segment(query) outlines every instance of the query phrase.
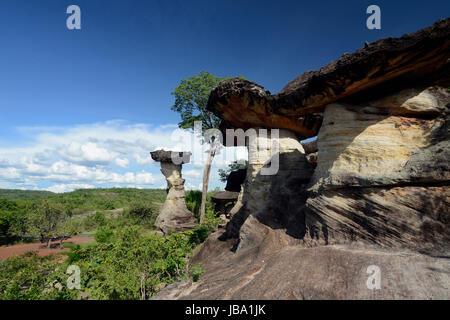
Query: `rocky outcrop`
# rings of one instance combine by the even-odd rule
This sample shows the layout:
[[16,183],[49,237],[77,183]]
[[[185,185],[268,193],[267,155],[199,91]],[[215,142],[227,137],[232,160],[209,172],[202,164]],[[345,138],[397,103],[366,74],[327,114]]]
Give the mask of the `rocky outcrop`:
[[[445,88],[436,86],[425,89],[410,89],[373,101],[357,104],[334,103],[326,106],[324,114],[324,121],[318,136],[318,165],[314,175],[314,183],[317,188],[322,187],[328,188],[339,186],[375,186],[450,181],[449,120],[450,92]],[[412,110],[415,114],[411,115]]]
[[450,202],[450,151],[449,112],[450,94],[445,87],[434,87],[409,89],[362,104],[334,103],[326,106],[323,124],[318,136],[318,164],[310,185],[311,193],[307,201],[305,215],[309,236],[320,244],[341,243],[358,240],[389,247],[405,247],[423,252],[447,252],[450,244],[450,219],[448,215]]
[[[192,263],[204,262],[205,272],[199,283],[184,283],[182,288],[175,285],[160,293],[158,297],[204,299],[450,299],[448,287],[450,279],[450,148],[449,129],[450,103],[450,18],[421,31],[395,39],[380,40],[352,54],[347,54],[319,70],[306,73],[287,85],[279,94],[272,95],[256,84],[240,79],[223,82],[211,93],[208,108],[224,120],[221,129],[230,127],[253,128],[280,128],[279,152],[267,147],[268,153],[254,157],[257,163],[251,163],[253,141],[248,142],[250,163],[247,169],[247,176],[225,233],[214,233],[192,259]],[[367,284],[369,266],[375,266],[381,270],[381,289],[371,290]],[[279,155],[279,171],[272,175],[261,175],[262,169],[274,163],[273,153]],[[317,141],[301,145],[299,139],[317,135]]]
[[327,104],[361,93],[366,97],[368,89],[374,89],[377,96],[383,90],[398,91],[398,87],[408,87],[411,83],[416,81],[429,83],[437,79],[442,79],[449,76],[450,19],[439,21],[427,28],[411,34],[407,34],[400,38],[383,39],[369,44],[352,54],[346,54],[317,71],[308,71],[287,84],[283,90],[274,95],[256,83],[238,78],[223,82],[211,92],[207,107],[226,122],[225,126],[247,129],[251,127],[280,128],[288,129],[297,133],[303,138],[314,137],[318,132],[322,122],[321,114]]
[[[231,220],[227,227],[227,233],[221,238],[240,238],[239,248],[246,247],[260,237],[260,224],[271,227],[268,229],[284,229],[286,233],[300,238],[305,231],[301,211],[306,199],[305,187],[313,172],[312,167],[307,160],[302,146],[293,132],[282,129],[278,133],[276,152],[273,148],[274,137],[260,135],[258,130],[257,138],[249,141],[249,150],[264,145],[267,149],[262,152],[249,152],[249,163],[247,169],[247,178],[241,190],[238,202],[231,212]],[[261,169],[270,165],[278,167],[275,174],[264,175]]]
[[[432,257],[405,250],[396,251],[380,248],[376,246],[348,245],[332,245],[308,248],[300,245],[289,245],[280,241],[281,232],[274,230],[257,246],[235,253],[228,250],[233,244],[232,239],[227,242],[217,240],[219,233],[212,234],[192,260],[192,264],[202,264],[205,271],[198,282],[183,282],[170,285],[161,291],[154,299],[188,299],[197,300],[230,299],[234,300],[275,299],[300,300],[325,299],[450,299],[449,288],[450,259],[444,258]],[[380,271],[380,289],[375,289],[367,286],[371,273],[367,271],[370,266],[377,266]]]
[[[193,213],[188,210],[186,206],[185,199],[184,181],[181,174],[182,164],[190,161],[190,152],[175,152],[159,150],[151,153],[152,159],[161,163],[161,171],[166,178],[167,182],[167,196],[161,211],[156,220],[155,225],[157,227],[165,234],[172,232],[179,232],[195,228],[197,226]],[[179,162],[179,164],[174,164],[174,162]]]
[[240,192],[242,184],[244,183],[246,176],[246,169],[240,169],[230,172],[230,173],[227,179],[227,183],[225,187],[226,192],[227,191],[234,192]]

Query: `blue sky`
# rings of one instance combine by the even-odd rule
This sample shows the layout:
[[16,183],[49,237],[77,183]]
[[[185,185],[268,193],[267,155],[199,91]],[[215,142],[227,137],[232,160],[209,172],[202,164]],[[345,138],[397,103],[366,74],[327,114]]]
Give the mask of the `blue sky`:
[[[219,76],[243,75],[275,93],[298,75],[308,70],[318,69],[346,52],[352,52],[369,42],[385,37],[397,37],[430,25],[440,18],[447,18],[450,11],[450,1],[295,1],[211,0],[207,1],[75,0],[1,0],[0,8],[0,188],[49,189],[55,191],[66,191],[78,187],[118,186],[161,187],[164,181],[157,165],[148,159],[148,152],[159,146],[176,146],[176,142],[167,142],[180,117],[169,109],[174,100],[171,93],[181,79],[205,69]],[[381,7],[382,30],[368,30],[365,25],[367,6],[376,4]],[[67,30],[66,25],[66,7],[76,3],[81,9],[81,30]],[[186,166],[184,170],[189,187],[199,187],[201,168],[199,164]],[[223,186],[217,179],[217,173],[213,170],[211,187]],[[226,164],[218,161],[215,169]]]

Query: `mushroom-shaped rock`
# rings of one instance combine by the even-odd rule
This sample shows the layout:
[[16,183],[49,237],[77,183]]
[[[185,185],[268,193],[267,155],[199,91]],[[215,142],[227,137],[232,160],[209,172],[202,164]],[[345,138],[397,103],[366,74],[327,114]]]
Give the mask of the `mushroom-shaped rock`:
[[[273,96],[261,86],[253,82],[239,78],[223,81],[211,92],[207,108],[223,120],[224,124],[220,128],[241,128],[245,130],[252,127],[288,129],[295,132],[302,138],[306,138],[316,136],[322,123],[322,114],[326,105],[348,97],[356,98],[356,94],[364,93],[364,99],[376,88],[376,96],[383,90],[393,92],[410,87],[412,83],[448,78],[450,62],[449,56],[450,44],[450,18],[436,22],[434,25],[414,33],[404,35],[400,38],[391,38],[379,40],[364,47],[351,54],[346,54],[317,71],[308,71],[287,84],[283,90]],[[405,108],[386,110],[398,113],[411,113],[411,109]]]
[[193,213],[188,210],[186,206],[185,199],[184,180],[181,174],[182,164],[190,161],[190,152],[179,152],[159,150],[151,152],[152,159],[161,163],[161,171],[166,178],[167,182],[167,196],[162,209],[156,220],[155,225],[159,228],[166,234],[169,232],[179,232],[195,228],[196,224]]
[[214,202],[215,206],[214,211],[219,214],[223,214],[227,215],[237,200],[239,195],[239,192],[224,191],[219,191],[212,195],[211,198],[212,202]]

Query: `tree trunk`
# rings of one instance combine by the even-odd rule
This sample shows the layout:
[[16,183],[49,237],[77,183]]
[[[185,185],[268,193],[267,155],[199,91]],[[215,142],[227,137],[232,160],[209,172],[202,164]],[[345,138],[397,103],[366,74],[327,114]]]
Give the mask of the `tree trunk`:
[[206,207],[206,202],[208,187],[210,173],[211,165],[213,160],[214,154],[214,150],[212,145],[211,144],[209,151],[207,161],[204,168],[202,184],[202,197],[200,211],[200,223],[204,222],[205,217]]
[[51,242],[52,238],[50,236],[47,241],[48,241],[47,244],[47,248],[50,248],[51,246]]

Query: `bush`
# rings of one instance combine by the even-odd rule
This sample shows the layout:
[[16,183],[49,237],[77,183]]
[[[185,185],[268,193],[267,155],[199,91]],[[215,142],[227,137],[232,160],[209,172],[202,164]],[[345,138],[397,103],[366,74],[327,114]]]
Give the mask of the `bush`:
[[110,228],[106,226],[102,226],[96,231],[95,236],[94,235],[96,241],[100,243],[107,243],[112,242],[114,234],[114,233]]
[[79,246],[72,249],[70,263],[80,266],[82,274],[82,288],[89,291],[90,299],[146,299],[155,294],[163,284],[175,282],[189,276],[187,265],[188,257],[191,253],[194,246],[189,240],[189,235],[185,233],[175,233],[166,237],[156,234],[141,234],[137,226],[128,226],[114,233],[114,241],[110,243],[100,243],[84,248]]
[[94,220],[97,226],[104,226],[106,223],[106,219],[104,213],[100,212],[96,212],[94,216]]
[[158,212],[155,207],[151,204],[142,202],[138,202],[131,205],[128,212],[128,216],[133,219],[136,224],[140,224],[150,226],[148,227],[153,227],[154,224],[158,215]]
[[[20,256],[16,256],[0,261],[0,299],[7,300],[62,299],[75,299],[77,294],[74,290],[70,290],[65,286],[68,276],[66,275],[64,266],[58,266],[52,262],[53,256],[43,257],[39,257],[36,252],[30,252]],[[60,283],[60,286],[55,285]]]
[[205,241],[208,236],[210,233],[209,227],[205,225],[201,225],[192,230],[188,231],[189,238],[189,242],[194,245],[197,245]]
[[191,190],[187,192],[186,193],[185,200],[187,208],[192,212],[194,213],[194,217],[199,220],[199,213],[201,204],[202,192],[197,190]]

